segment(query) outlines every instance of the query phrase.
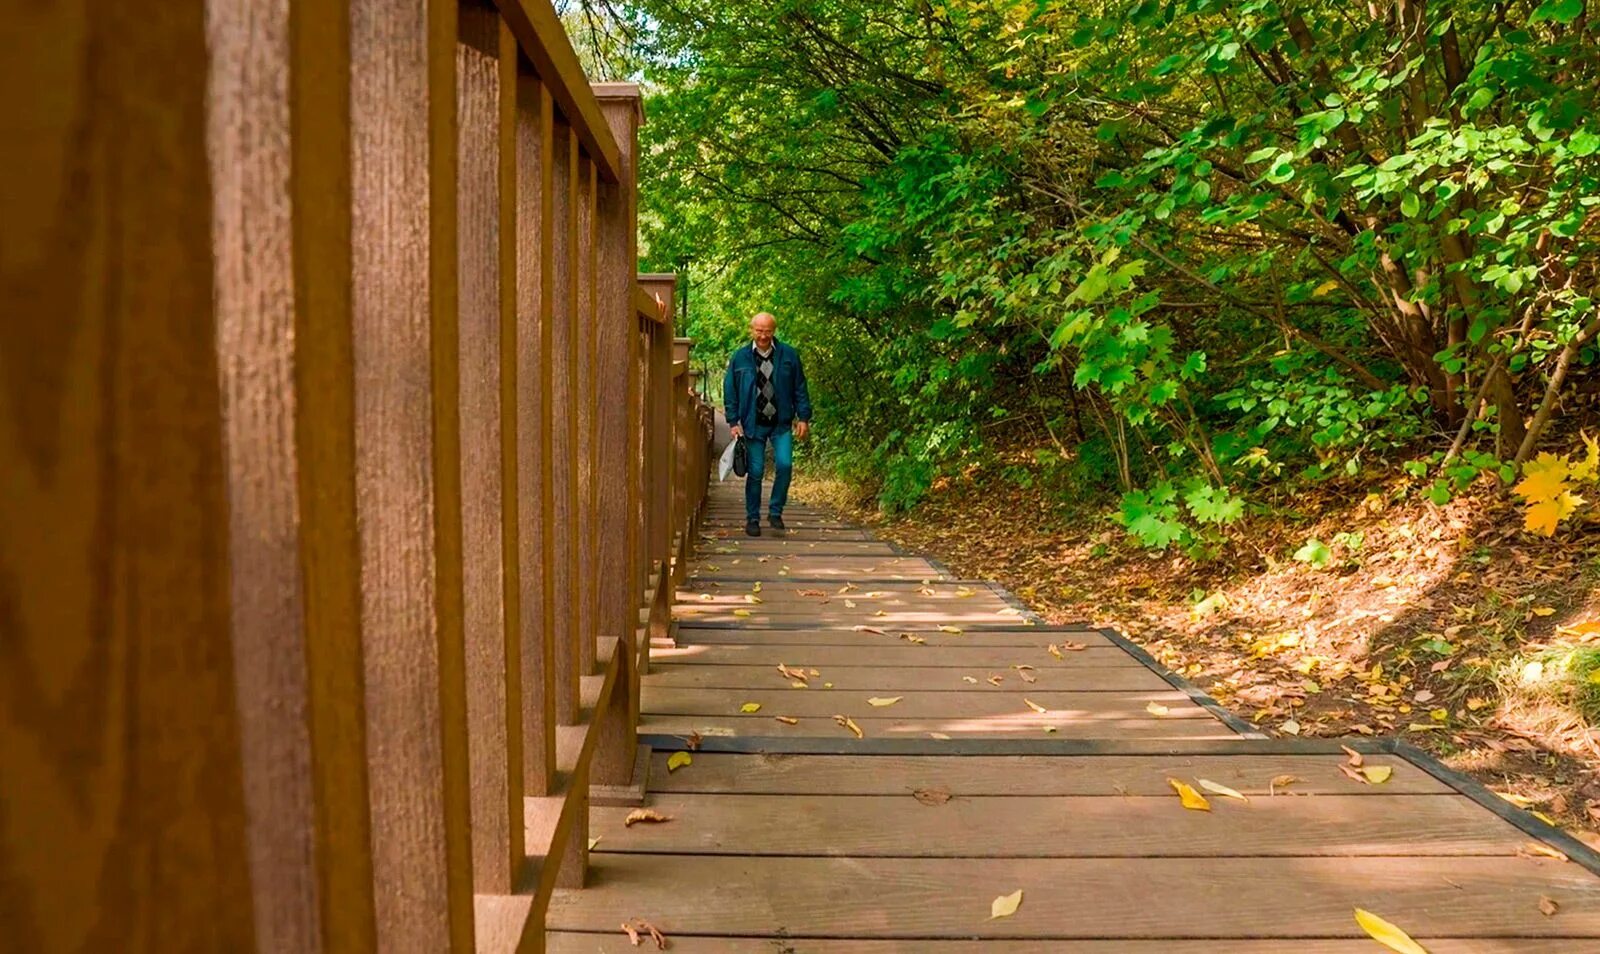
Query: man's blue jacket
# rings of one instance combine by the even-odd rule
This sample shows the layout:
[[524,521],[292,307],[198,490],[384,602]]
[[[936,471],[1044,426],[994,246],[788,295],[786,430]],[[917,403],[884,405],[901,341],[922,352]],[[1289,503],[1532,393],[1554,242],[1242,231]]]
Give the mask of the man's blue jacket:
[[[777,410],[776,430],[781,431],[790,426],[794,420],[810,422],[812,410],[801,360],[795,348],[775,339],[773,380]],[[748,344],[737,349],[732,355],[725,375],[723,388],[726,418],[730,426],[739,425],[748,433],[754,427],[757,416],[756,388],[757,362],[753,344]]]

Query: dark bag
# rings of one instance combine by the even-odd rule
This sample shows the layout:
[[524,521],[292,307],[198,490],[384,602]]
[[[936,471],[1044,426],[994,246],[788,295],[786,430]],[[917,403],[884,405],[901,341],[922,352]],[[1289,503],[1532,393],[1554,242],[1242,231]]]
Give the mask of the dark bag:
[[734,453],[732,469],[736,476],[745,477],[748,471],[748,450],[746,441],[742,437],[736,439],[736,445]]

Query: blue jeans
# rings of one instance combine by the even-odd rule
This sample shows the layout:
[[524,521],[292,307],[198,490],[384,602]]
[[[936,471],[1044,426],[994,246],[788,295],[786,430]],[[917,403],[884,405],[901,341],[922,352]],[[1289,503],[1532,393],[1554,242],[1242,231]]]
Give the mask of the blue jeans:
[[792,474],[793,450],[793,432],[787,428],[764,439],[747,437],[748,463],[745,491],[747,521],[758,521],[760,517],[762,485],[765,467],[766,444],[769,440],[773,447],[776,470],[769,505],[769,514],[780,517],[786,502]]

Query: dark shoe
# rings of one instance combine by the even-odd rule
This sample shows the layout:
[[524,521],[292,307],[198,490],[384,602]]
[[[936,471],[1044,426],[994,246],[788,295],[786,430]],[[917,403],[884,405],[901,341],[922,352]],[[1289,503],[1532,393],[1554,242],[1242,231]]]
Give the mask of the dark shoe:
[[761,530],[759,520],[751,520],[746,523],[745,531],[748,536],[755,537],[761,536]]
[[780,531],[786,529],[785,525],[781,516],[777,514],[773,514],[769,516],[769,522],[770,526]]

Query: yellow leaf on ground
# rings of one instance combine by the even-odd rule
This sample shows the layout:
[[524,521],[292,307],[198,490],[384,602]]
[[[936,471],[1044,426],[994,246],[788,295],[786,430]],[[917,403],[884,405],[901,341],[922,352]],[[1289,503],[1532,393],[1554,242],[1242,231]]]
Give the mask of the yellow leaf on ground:
[[1169,778],[1168,782],[1179,795],[1182,805],[1186,809],[1200,811],[1210,811],[1210,805],[1207,799],[1192,787],[1177,779]]
[[1542,842],[1535,841],[1526,843],[1518,848],[1517,854],[1527,857],[1546,857],[1565,862],[1570,860],[1566,854]]
[[688,751],[678,751],[669,756],[667,763],[669,773],[674,772],[678,769],[688,765],[692,763],[692,757]]
[[1155,702],[1149,702],[1146,707],[1146,711],[1155,716],[1160,717],[1166,716],[1170,713],[1170,709],[1166,706]]
[[1270,780],[1269,787],[1269,794],[1276,796],[1276,789],[1282,787],[1286,787],[1302,780],[1291,774],[1281,774]]
[[761,704],[754,702],[747,702],[741,705],[740,710],[743,713],[753,713],[758,712],[761,708]]
[[1392,775],[1392,767],[1384,765],[1378,765],[1374,766],[1367,766],[1361,769],[1362,773],[1371,784],[1382,784],[1389,780]]
[[601,836],[596,836],[589,839],[588,844],[589,851],[593,851],[601,839]]
[[1293,720],[1284,722],[1280,726],[1280,731],[1287,735],[1298,736],[1301,730],[1299,723]]
[[1406,932],[1384,919],[1370,912],[1356,907],[1354,914],[1358,925],[1374,940],[1393,951],[1403,954],[1428,954],[1425,948],[1412,939]]
[[1026,705],[1035,712],[1043,714],[1049,711],[1048,709],[1026,698],[1022,699]]
[[1011,894],[997,897],[992,901],[990,920],[1013,915],[1019,909],[1023,896],[1023,891],[1020,889]]
[[854,600],[845,600],[844,603],[847,608],[856,608],[857,604]]
[[1248,797],[1233,789],[1215,782],[1205,779],[1199,779],[1198,784],[1204,790],[1220,796],[1248,802]]
[[664,815],[652,809],[644,808],[632,810],[625,818],[625,828],[637,823],[663,823],[672,820],[671,816]]
[[760,593],[762,590],[762,583],[759,581],[755,581],[752,586],[752,593]]
[[750,604],[760,604],[764,601],[759,597],[752,594],[746,594],[744,597],[744,601]]
[[1532,608],[1531,613],[1537,617],[1547,617],[1555,614],[1556,610],[1552,607],[1544,606]]
[[1064,658],[1063,654],[1059,646],[1055,644],[1049,644],[1048,650],[1055,658],[1060,659]]
[[932,732],[929,737],[940,740],[950,740],[951,736],[945,733],[936,732]]
[[902,696],[894,697],[872,697],[868,699],[869,704],[876,707],[885,707],[893,705],[902,700]]
[[963,633],[963,630],[959,627],[947,625],[943,625],[939,627],[939,631],[948,634],[959,635]]
[[741,609],[737,609],[732,612],[734,616],[743,618],[752,616],[751,610]]

